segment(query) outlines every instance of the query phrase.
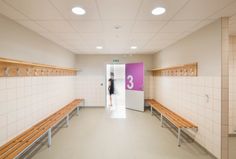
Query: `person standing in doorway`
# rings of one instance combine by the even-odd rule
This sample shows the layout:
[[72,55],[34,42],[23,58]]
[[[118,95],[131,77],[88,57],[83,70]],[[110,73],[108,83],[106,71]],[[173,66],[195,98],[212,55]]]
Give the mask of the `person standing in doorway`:
[[108,89],[110,98],[110,102],[109,106],[112,106],[112,96],[114,93],[114,73],[112,72],[110,72],[110,77],[108,81],[109,85],[108,84]]

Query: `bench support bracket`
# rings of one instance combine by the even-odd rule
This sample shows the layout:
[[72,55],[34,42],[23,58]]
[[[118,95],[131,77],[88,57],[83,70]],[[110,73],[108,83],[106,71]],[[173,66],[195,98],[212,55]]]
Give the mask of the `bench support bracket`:
[[163,115],[161,113],[161,127],[163,127]]
[[52,143],[51,138],[52,137],[51,132],[51,128],[49,128],[48,133],[48,147],[50,147]]
[[80,107],[78,105],[76,109],[77,113],[77,117],[79,114]]
[[68,128],[69,126],[69,113],[66,117],[66,124]]
[[181,133],[181,128],[178,128],[178,144],[179,148],[181,145],[180,141]]

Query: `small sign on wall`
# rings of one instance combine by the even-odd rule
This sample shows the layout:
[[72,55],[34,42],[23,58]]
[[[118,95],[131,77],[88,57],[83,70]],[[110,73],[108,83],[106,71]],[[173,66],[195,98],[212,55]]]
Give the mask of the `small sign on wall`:
[[113,59],[113,63],[119,63],[119,59]]

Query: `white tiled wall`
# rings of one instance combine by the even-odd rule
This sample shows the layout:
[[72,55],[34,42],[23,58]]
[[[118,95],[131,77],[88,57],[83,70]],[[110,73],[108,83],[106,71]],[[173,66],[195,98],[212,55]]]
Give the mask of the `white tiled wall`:
[[199,128],[197,134],[191,131],[190,133],[195,136],[195,140],[213,154],[220,159],[221,129],[220,125],[221,123],[221,77],[208,77],[204,76],[194,77],[165,77],[155,76],[154,79],[154,93],[155,99],[162,103],[164,105],[168,107],[173,111],[177,113],[196,124]]
[[85,99],[85,106],[105,106],[105,74],[104,76],[98,75],[78,75],[76,81],[76,96]]
[[236,36],[232,36],[231,38],[230,36],[230,48],[231,52],[229,60],[229,133],[232,134],[236,134]]
[[[85,106],[102,106],[104,107],[106,103],[105,102],[105,96],[106,92],[105,87],[106,82],[105,80],[105,76],[101,75],[78,75],[76,81],[76,97],[85,99]],[[151,74],[147,74],[149,75],[145,75],[144,95],[145,97],[146,98],[152,98],[153,96],[153,91],[152,84],[153,78]]]
[[63,106],[67,104],[75,98],[74,87],[76,77],[72,76],[52,76],[50,77],[1,77],[0,80],[0,146],[9,140],[23,131],[30,127],[37,122],[48,116],[50,114],[56,111]]

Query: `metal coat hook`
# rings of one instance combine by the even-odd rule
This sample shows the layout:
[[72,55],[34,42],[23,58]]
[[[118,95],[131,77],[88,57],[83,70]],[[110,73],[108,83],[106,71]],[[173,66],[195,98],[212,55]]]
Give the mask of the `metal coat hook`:
[[4,71],[6,76],[9,76],[9,67],[6,67]]

